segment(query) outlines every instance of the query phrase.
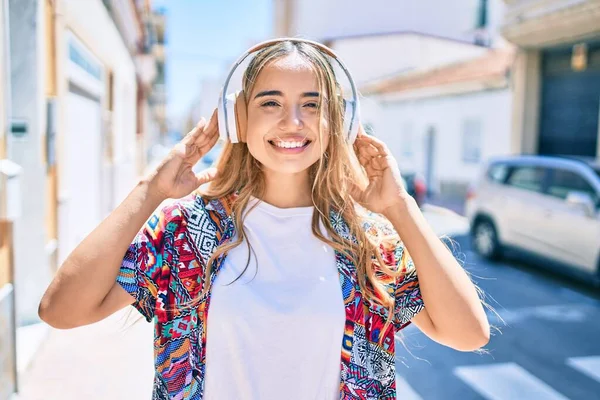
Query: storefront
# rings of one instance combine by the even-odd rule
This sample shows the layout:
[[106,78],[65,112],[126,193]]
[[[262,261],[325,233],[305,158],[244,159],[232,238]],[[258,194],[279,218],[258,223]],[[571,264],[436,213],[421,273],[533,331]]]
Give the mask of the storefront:
[[507,6],[502,32],[505,38],[520,47],[512,71],[513,109],[511,147],[512,153],[554,154],[565,154],[587,156],[600,156],[599,124],[600,104],[600,14],[600,2],[591,0],[571,1],[543,0],[504,0]]
[[547,155],[568,154],[597,157],[599,127],[600,103],[600,42],[585,41],[572,45],[547,48],[541,51],[541,91],[538,153]]

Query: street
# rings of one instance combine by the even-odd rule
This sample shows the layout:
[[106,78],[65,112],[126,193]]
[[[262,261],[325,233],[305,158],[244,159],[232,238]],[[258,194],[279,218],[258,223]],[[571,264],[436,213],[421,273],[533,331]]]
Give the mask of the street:
[[509,259],[496,263],[485,261],[470,251],[466,235],[456,238],[466,259],[466,267],[487,297],[487,301],[500,316],[489,313],[490,321],[497,329],[493,329],[491,339],[486,348],[488,354],[460,353],[431,341],[411,325],[404,330],[404,341],[408,351],[397,341],[398,398],[406,400],[429,399],[499,399],[556,400],[562,399],[583,400],[600,399],[600,297],[593,289],[533,266]]

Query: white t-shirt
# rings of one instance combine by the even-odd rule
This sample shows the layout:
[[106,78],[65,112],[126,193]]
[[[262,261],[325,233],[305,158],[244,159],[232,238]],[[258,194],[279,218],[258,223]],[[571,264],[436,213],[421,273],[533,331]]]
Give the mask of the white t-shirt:
[[211,290],[211,298],[207,324],[205,399],[210,400],[322,400],[339,399],[342,341],[345,322],[345,310],[333,249],[315,237],[311,231],[312,207],[282,209],[262,202],[246,216],[244,227],[254,253],[245,272],[248,255],[247,243],[243,243],[229,252]]

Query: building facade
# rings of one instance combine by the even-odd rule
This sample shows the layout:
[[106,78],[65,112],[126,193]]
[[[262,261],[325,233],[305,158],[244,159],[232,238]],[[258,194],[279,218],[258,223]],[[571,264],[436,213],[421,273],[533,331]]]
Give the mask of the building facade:
[[514,57],[514,50],[508,49],[488,50],[483,56],[434,68],[401,74],[364,86],[362,91],[372,109],[377,104],[377,112],[374,119],[371,108],[364,122],[373,129],[374,134],[384,140],[398,160],[402,171],[416,173],[424,178],[430,194],[445,200],[464,200],[468,187],[480,172],[481,163],[490,157],[510,153],[511,98],[510,85],[510,70]]
[[[0,310],[10,307],[16,329],[16,343],[11,344],[17,365],[11,379],[15,382],[35,355],[35,348],[44,340],[46,325],[39,323],[37,311],[39,302],[55,271],[70,252],[131,190],[143,169],[148,148],[160,137],[161,127],[157,122],[153,100],[156,83],[165,84],[157,70],[164,64],[164,55],[157,61],[154,46],[158,41],[149,0],[126,1],[116,0],[2,0],[0,32],[0,73],[7,75],[0,82],[0,159],[7,158],[21,167],[19,196],[15,197],[22,212],[8,224],[0,218],[0,295],[14,287],[15,300],[8,307],[0,296]],[[0,312],[0,345],[3,357],[0,372],[0,387],[4,390],[9,353],[4,351],[10,339]],[[0,178],[0,206],[6,204],[6,190]]]
[[9,162],[6,148],[9,125],[9,116],[11,112],[10,101],[10,72],[9,5],[8,0],[0,0],[0,399],[10,399],[17,390],[16,337],[14,274],[13,251],[13,231],[14,221],[7,212],[11,195],[6,192],[14,190],[9,183],[5,164]]
[[566,154],[597,157],[600,153],[599,126],[600,102],[600,2],[592,0],[573,1],[545,0],[530,1],[504,0],[507,7],[502,29],[505,38],[519,47],[514,68],[513,91],[512,150],[516,153],[547,154]]

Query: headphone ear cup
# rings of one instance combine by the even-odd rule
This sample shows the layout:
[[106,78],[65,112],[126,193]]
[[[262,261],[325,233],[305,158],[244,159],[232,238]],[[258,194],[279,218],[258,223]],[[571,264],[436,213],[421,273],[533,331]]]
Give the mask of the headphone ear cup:
[[225,115],[227,111],[226,109],[226,105],[224,105],[222,95],[220,95],[217,107],[218,127],[220,139],[224,140],[228,140],[228,132],[226,124],[226,119]]
[[222,118],[226,121],[223,125],[226,127],[226,139],[233,143],[238,143],[238,135],[236,127],[237,126],[235,109],[236,97],[236,93],[231,93],[226,96],[225,103],[225,111]]
[[239,91],[236,96],[235,105],[235,113],[236,127],[238,139],[239,142],[246,142],[247,124],[247,107],[243,91]]

